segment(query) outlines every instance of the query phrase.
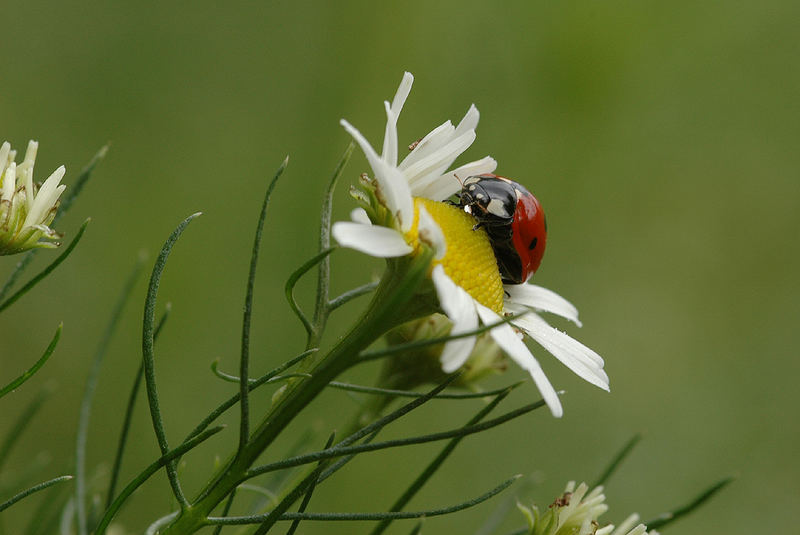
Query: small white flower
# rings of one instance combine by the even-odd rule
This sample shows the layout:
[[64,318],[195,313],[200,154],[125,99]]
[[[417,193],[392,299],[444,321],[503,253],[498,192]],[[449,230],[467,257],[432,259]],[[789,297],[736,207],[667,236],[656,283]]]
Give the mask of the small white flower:
[[600,528],[599,517],[609,510],[609,506],[605,502],[606,498],[602,486],[596,487],[590,491],[588,486],[584,483],[576,486],[574,481],[570,481],[567,485],[563,494],[552,503],[545,513],[541,515],[536,507],[530,508],[518,505],[521,512],[527,517],[529,524],[528,535],[659,535],[656,531],[647,531],[645,524],[637,523],[640,517],[636,514],[632,514],[617,527],[612,524]]
[[62,237],[48,226],[55,216],[59,202],[59,198],[66,186],[59,185],[65,173],[65,169],[63,165],[54,171],[41,185],[34,183],[33,178],[34,167],[38,146],[37,142],[30,140],[23,162],[17,166],[15,161],[16,151],[12,150],[10,143],[4,142],[0,148],[0,255],[19,253],[33,248],[46,247],[51,248],[59,245],[53,241]]
[[[461,178],[493,172],[498,163],[489,156],[447,172],[448,167],[474,142],[479,113],[473,104],[456,128],[448,121],[433,130],[416,144],[402,162],[398,163],[397,120],[410,91],[414,76],[406,72],[392,103],[385,102],[387,121],[382,152],[378,154],[360,132],[343,119],[341,123],[361,147],[374,173],[374,195],[360,197],[368,210],[358,209],[351,214],[352,222],[336,222],[331,230],[338,243],[376,257],[392,258],[416,254],[420,241],[432,248],[435,253],[431,275],[442,309],[453,323],[452,335],[476,330],[480,322],[487,325],[501,321],[502,316],[508,313],[520,315],[509,324],[502,324],[490,330],[490,334],[501,349],[530,374],[554,416],[561,417],[563,411],[557,394],[517,330],[527,334],[583,379],[608,391],[608,377],[603,370],[603,360],[598,354],[547,323],[538,313],[547,312],[564,317],[580,325],[576,308],[554,292],[532,284],[502,285],[495,258],[484,232],[474,230],[474,221],[469,214],[443,202],[461,189]],[[465,363],[476,342],[475,336],[448,341],[442,353],[441,361],[443,372],[452,373]]]

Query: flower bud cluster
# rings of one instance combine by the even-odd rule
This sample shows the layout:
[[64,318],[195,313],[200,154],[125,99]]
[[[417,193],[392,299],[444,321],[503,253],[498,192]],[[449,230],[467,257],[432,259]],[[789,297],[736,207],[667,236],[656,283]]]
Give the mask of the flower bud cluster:
[[0,147],[0,256],[18,253],[35,248],[56,248],[61,235],[49,227],[55,216],[59,205],[59,198],[66,186],[59,184],[65,173],[65,166],[60,166],[41,185],[33,181],[34,167],[38,146],[37,142],[30,140],[23,161],[19,164],[15,163],[16,151],[12,149],[10,143],[4,142]]

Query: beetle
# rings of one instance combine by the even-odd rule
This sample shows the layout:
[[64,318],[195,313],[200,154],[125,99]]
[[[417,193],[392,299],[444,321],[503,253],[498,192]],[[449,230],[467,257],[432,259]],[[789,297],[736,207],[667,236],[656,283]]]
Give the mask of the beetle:
[[473,229],[484,228],[487,233],[496,258],[503,283],[510,284],[521,284],[526,282],[539,267],[545,250],[547,235],[547,226],[544,212],[537,198],[520,184],[508,178],[492,174],[482,174],[468,177],[463,183],[461,192],[457,195],[459,199],[459,206],[474,217],[477,223]]

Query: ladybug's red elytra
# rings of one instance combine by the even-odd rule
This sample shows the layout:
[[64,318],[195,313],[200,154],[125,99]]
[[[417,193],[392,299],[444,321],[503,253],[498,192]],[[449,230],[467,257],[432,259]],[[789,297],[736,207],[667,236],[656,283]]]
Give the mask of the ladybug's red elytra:
[[540,265],[546,247],[547,227],[544,212],[538,200],[525,187],[514,181],[504,177],[492,174],[469,176],[463,183],[459,198],[459,206],[472,215],[477,222],[475,229],[482,227],[486,230],[496,257],[502,281],[508,284],[524,284]]

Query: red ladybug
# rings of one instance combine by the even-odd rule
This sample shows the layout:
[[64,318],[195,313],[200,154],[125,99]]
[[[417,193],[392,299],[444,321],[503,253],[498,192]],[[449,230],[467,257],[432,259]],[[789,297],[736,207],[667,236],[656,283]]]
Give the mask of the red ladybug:
[[510,179],[492,174],[469,176],[464,182],[459,196],[459,205],[477,220],[476,228],[483,227],[489,236],[503,282],[509,284],[524,284],[540,265],[546,245],[547,229],[545,215],[539,202],[525,187]]

